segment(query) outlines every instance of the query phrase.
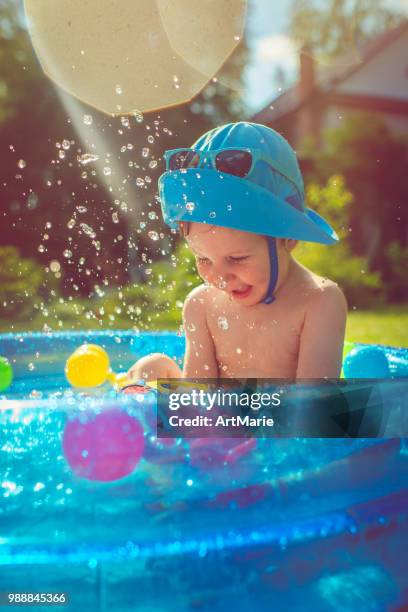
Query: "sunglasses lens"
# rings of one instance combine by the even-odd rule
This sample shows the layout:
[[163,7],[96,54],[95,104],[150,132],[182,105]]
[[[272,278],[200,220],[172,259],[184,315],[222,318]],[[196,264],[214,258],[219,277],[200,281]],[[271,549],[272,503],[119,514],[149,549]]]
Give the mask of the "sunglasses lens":
[[196,152],[189,150],[185,150],[183,151],[179,151],[175,153],[170,157],[168,162],[169,170],[177,170],[191,168],[197,168],[199,161],[199,156]]
[[240,177],[246,177],[250,170],[252,165],[252,155],[249,151],[232,150],[227,151],[222,151],[216,155],[216,169],[220,172],[231,174]]

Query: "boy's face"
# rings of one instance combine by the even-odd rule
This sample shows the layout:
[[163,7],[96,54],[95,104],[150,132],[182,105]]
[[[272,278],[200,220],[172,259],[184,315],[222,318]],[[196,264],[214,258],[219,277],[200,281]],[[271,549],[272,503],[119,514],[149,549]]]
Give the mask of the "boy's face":
[[[270,276],[270,263],[267,240],[264,236],[227,228],[198,223],[191,223],[187,241],[196,258],[197,268],[199,274],[204,280],[226,292],[235,300],[245,306],[251,306],[257,304],[263,300],[268,288]],[[282,242],[278,240],[278,256],[281,260]]]

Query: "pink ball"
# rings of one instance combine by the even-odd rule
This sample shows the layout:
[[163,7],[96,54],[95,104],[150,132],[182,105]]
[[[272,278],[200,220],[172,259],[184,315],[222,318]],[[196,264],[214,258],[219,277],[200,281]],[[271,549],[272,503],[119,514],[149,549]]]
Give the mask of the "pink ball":
[[78,476],[89,480],[105,482],[113,481],[131,474],[142,457],[144,448],[144,435],[142,426],[138,420],[119,408],[111,408],[99,414],[90,413],[88,422],[81,422],[79,418],[69,421],[65,428],[63,438],[63,446],[65,457],[73,472]]

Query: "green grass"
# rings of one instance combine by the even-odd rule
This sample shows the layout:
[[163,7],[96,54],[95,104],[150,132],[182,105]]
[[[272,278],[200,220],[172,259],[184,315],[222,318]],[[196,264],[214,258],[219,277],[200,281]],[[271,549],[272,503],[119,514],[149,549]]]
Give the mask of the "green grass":
[[[389,306],[376,310],[350,310],[348,317],[346,335],[346,340],[351,341],[367,343],[385,344],[408,347],[408,306]],[[101,327],[96,320],[89,320],[83,316],[69,320],[65,320],[62,328],[57,326],[54,318],[48,321],[53,330],[90,329],[121,329],[132,328],[132,322],[125,317],[121,318],[117,317],[115,321],[106,321]],[[0,318],[0,332],[36,331],[41,331],[46,319],[38,317],[31,321],[18,321],[13,324]],[[172,321],[167,317],[166,319],[155,323],[154,318],[148,327],[153,330],[167,328],[177,328],[176,321]]]
[[367,343],[383,344],[397,346],[408,347],[408,306],[388,306],[377,310],[362,310],[350,311],[348,317],[346,333],[346,340]]

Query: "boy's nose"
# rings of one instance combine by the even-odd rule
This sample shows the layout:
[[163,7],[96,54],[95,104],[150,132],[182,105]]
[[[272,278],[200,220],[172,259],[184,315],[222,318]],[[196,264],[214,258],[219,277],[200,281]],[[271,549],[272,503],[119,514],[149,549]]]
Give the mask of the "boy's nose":
[[220,288],[226,288],[229,282],[235,278],[234,274],[228,271],[218,270],[213,270],[211,277],[210,282]]

